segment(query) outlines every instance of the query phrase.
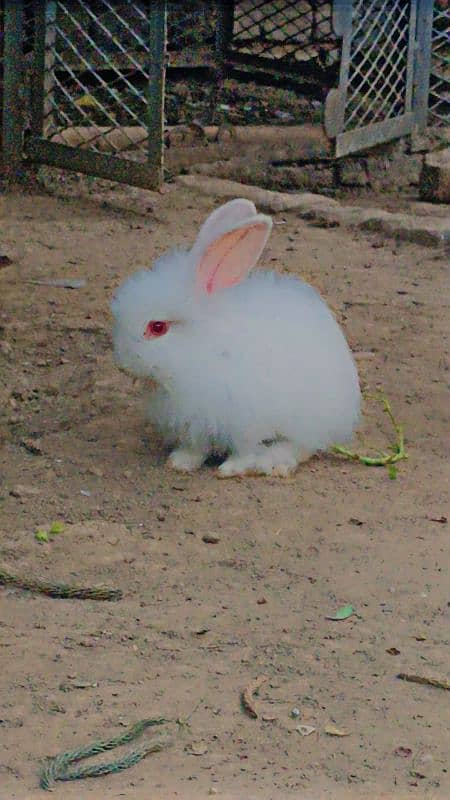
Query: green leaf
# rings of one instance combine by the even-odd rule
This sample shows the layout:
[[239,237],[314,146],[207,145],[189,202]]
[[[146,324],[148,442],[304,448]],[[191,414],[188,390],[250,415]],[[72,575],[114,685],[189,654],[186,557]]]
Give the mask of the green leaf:
[[49,530],[49,534],[51,535],[55,535],[63,532],[65,528],[64,524],[61,522],[53,522]]
[[389,464],[388,467],[388,475],[390,480],[395,480],[397,477],[397,467],[393,464]]
[[48,537],[48,533],[44,530],[37,530],[35,534],[35,537],[36,541],[41,542],[47,542],[49,541]]
[[96,107],[99,105],[96,99],[92,96],[88,94],[85,94],[75,100],[74,103],[79,107]]
[[334,621],[339,621],[347,619],[352,616],[356,612],[351,604],[339,608],[333,616],[327,616],[326,619]]

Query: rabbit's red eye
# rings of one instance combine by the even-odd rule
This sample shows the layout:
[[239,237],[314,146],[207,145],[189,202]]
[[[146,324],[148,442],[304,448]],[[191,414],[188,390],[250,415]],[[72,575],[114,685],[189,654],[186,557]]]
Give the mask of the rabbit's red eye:
[[144,338],[149,339],[153,338],[160,337],[166,334],[169,329],[170,325],[167,321],[159,321],[150,321],[147,325],[144,332]]

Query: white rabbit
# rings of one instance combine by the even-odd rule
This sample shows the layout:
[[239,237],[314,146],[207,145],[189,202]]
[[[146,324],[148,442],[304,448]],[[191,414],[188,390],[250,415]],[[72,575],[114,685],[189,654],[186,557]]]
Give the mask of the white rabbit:
[[229,454],[218,470],[222,477],[253,473],[285,476],[294,471],[298,464],[316,452],[350,439],[360,417],[360,392],[356,367],[341,329],[317,291],[297,278],[260,271],[248,276],[261,255],[271,231],[272,218],[258,213],[253,203],[238,198],[216,209],[205,221],[191,250],[174,250],[157,259],[152,270],[141,270],[124,282],[113,299],[115,359],[120,367],[135,376],[155,379],[159,386],[149,403],[149,419],[172,449],[169,462],[177,470],[190,471],[199,468],[212,452]]

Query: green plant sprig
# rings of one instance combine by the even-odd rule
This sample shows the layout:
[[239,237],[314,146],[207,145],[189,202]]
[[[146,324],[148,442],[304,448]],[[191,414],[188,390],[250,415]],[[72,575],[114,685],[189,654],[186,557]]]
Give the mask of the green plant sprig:
[[396,442],[390,447],[391,452],[382,452],[377,456],[371,456],[360,454],[340,445],[333,445],[332,451],[349,459],[357,461],[367,466],[386,467],[390,468],[390,477],[395,477],[393,465],[400,461],[408,458],[405,447],[403,427],[396,420],[389,402],[385,396],[381,394],[380,399],[383,406],[383,410],[388,416],[396,433]]

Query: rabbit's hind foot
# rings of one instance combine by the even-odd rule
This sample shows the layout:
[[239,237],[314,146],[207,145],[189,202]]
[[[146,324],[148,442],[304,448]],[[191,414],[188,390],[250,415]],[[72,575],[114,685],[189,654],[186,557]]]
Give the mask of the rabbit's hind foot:
[[224,478],[236,477],[243,475],[263,475],[277,477],[288,477],[294,473],[299,463],[308,459],[310,454],[302,451],[289,442],[284,441],[269,445],[258,445],[251,453],[231,456],[218,469],[219,477]]

